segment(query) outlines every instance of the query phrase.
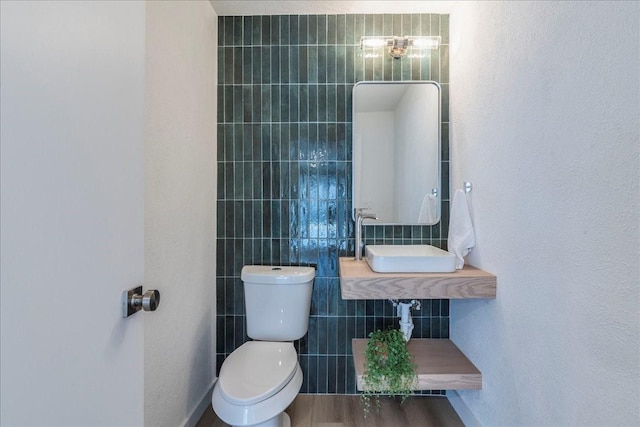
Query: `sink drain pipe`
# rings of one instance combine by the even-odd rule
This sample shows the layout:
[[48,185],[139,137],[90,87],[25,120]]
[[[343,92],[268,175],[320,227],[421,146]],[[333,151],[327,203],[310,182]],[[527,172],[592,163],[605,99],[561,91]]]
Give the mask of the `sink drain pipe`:
[[416,310],[420,310],[420,302],[415,300],[411,300],[410,302],[402,302],[395,300],[390,299],[389,301],[397,308],[397,315],[400,319],[400,330],[403,334],[405,341],[409,341],[411,337],[414,326],[411,315],[411,308],[415,308]]

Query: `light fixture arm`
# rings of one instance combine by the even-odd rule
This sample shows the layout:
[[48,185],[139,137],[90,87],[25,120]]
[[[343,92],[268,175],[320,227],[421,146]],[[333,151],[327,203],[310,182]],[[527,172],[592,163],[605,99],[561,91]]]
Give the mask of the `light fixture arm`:
[[402,37],[396,36],[363,36],[361,39],[361,49],[375,49],[383,47],[387,47],[389,53],[393,58],[398,59],[406,55],[408,49],[438,49],[441,40],[439,36],[406,36]]

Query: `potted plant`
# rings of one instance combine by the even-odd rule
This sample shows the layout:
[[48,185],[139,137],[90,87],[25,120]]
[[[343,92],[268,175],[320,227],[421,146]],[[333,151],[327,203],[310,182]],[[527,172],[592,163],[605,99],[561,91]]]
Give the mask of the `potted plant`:
[[363,391],[362,398],[365,416],[369,413],[372,397],[375,401],[378,410],[380,406],[379,395],[393,395],[402,396],[402,403],[411,394],[417,381],[417,377],[412,355],[408,352],[407,344],[401,331],[394,329],[388,329],[383,331],[379,330],[370,334],[365,350],[365,368],[362,380],[363,384]]

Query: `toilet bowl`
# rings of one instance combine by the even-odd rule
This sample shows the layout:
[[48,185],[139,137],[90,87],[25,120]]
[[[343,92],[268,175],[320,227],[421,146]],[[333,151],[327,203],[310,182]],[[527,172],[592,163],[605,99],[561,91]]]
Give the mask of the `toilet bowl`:
[[[245,343],[233,352],[224,362],[212,398],[212,402],[218,416],[227,423],[236,426],[249,426],[253,425],[281,427],[290,425],[287,414],[283,412],[291,403],[301,388],[303,375],[297,359],[297,354],[291,342],[270,342],[250,341]],[[276,419],[279,414],[282,419]]]
[[248,336],[255,340],[246,342],[231,353],[223,363],[212,396],[213,409],[221,420],[233,426],[290,427],[290,418],[284,411],[294,400],[302,385],[303,376],[292,341],[305,335],[307,331],[312,287],[315,270],[309,267],[244,266],[242,272],[242,278],[245,290],[245,296]]

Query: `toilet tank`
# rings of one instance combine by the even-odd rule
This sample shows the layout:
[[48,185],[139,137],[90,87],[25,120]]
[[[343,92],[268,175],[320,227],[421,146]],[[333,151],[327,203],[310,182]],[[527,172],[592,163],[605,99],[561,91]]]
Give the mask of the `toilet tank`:
[[298,339],[304,336],[308,329],[313,280],[315,275],[315,269],[310,267],[264,266],[244,266],[241,273],[241,278],[244,285],[244,293],[246,308],[247,333],[249,337],[256,340],[271,341],[290,341]]

